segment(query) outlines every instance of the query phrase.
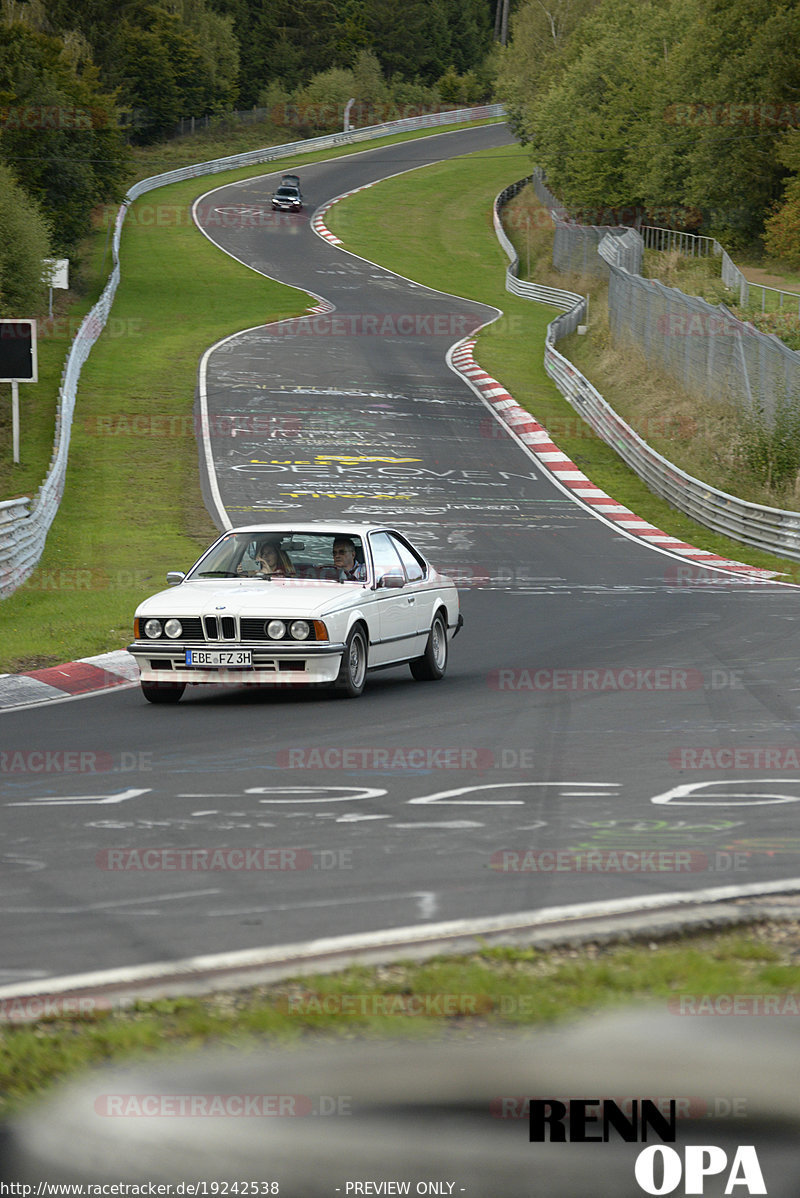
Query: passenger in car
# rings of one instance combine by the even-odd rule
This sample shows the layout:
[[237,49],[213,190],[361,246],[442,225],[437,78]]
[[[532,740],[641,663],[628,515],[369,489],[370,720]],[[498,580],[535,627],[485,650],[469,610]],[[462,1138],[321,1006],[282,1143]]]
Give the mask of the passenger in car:
[[295,573],[292,563],[288,555],[279,545],[271,541],[264,541],[256,557],[256,561],[260,568],[259,572],[263,574],[287,577]]
[[295,575],[295,569],[287,553],[281,548],[280,544],[273,541],[263,541],[257,551],[254,558],[258,569],[254,572],[246,569],[243,562],[238,566],[237,571],[240,575],[287,577]]

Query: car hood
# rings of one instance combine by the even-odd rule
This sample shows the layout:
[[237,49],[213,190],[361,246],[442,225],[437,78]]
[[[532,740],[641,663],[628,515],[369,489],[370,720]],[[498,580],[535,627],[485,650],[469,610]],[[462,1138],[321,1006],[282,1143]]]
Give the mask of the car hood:
[[138,606],[136,616],[191,616],[220,613],[236,616],[320,616],[363,603],[366,588],[351,582],[344,583],[283,580],[266,581],[262,580],[232,579],[224,581],[189,581],[157,593]]

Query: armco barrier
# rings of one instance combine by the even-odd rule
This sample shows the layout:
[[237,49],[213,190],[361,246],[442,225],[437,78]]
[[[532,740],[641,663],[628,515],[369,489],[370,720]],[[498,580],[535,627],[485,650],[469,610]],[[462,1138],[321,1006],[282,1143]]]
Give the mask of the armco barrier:
[[[506,288],[517,295],[564,309],[548,326],[545,350],[545,368],[563,396],[590,426],[652,490],[671,505],[710,529],[757,548],[793,560],[800,561],[800,513],[751,503],[712,487],[688,474],[656,452],[622,419],[577,368],[556,349],[556,343],[585,321],[588,300],[573,293],[520,282],[516,277],[518,262],[516,252],[502,229],[500,208],[530,180],[523,179],[505,189],[494,202],[494,223],[501,243],[511,262],[507,272]],[[607,245],[604,253],[613,258],[615,248]]]
[[519,259],[511,242],[504,231],[500,211],[503,206],[530,182],[530,177],[509,185],[496,199],[493,208],[493,222],[496,235],[500,243],[510,260],[506,275],[506,289],[517,296],[548,304],[566,311],[574,309],[578,305],[582,305],[581,314],[585,314],[589,303],[584,297],[574,293],[519,280],[517,276],[519,265]]
[[47,535],[57,512],[64,489],[72,423],[81,369],[106,323],[120,278],[119,252],[122,227],[128,206],[142,194],[172,183],[243,167],[268,163],[300,153],[306,153],[419,129],[501,117],[505,112],[503,105],[495,104],[422,115],[339,133],[267,147],[174,170],[139,181],[129,189],[116,217],[112,246],[113,268],[100,299],[83,321],[72,343],[62,374],[58,403],[53,451],[47,475],[29,510],[27,499],[0,504],[0,599],[8,597],[29,577],[42,555]]

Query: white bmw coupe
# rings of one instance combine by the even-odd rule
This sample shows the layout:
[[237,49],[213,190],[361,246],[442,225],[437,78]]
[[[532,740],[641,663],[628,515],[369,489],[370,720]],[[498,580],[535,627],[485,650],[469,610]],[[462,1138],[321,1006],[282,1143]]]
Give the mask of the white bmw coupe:
[[138,664],[143,695],[152,703],[177,703],[188,684],[328,685],[351,698],[362,693],[368,671],[408,664],[414,679],[436,681],[446,674],[449,641],[463,625],[455,583],[437,571],[403,534],[393,529],[369,524],[259,524],[224,532],[187,573],[169,572],[169,588],[147,599],[135,611],[133,643],[128,647]]

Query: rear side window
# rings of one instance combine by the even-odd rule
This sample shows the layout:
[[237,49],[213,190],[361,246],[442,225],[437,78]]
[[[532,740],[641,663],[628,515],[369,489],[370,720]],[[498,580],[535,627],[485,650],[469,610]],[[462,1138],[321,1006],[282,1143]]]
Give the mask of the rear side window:
[[412,550],[395,536],[390,535],[390,539],[402,562],[409,582],[422,581],[425,577],[426,571],[422,562]]
[[396,551],[396,546],[392,538],[384,532],[371,535],[369,539],[375,568],[375,576],[376,580],[388,573],[403,577],[403,570]]

